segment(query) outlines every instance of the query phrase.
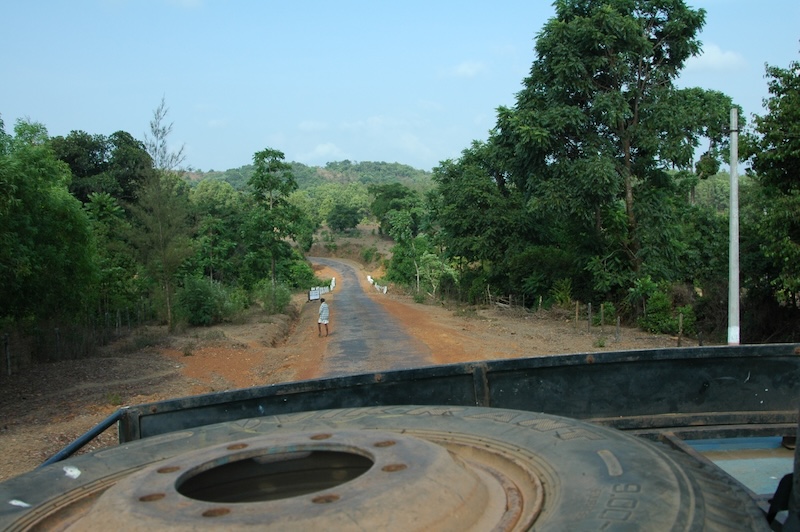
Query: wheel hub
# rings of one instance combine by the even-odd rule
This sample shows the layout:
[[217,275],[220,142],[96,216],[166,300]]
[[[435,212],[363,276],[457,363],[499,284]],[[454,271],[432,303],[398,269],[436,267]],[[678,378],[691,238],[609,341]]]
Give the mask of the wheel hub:
[[427,530],[444,528],[463,530],[501,530],[528,529],[541,511],[544,497],[542,482],[527,462],[515,459],[512,451],[459,439],[457,435],[426,436],[377,430],[335,430],[257,436],[194,451],[158,462],[120,480],[86,508],[81,516],[72,516],[72,526],[82,529],[155,530],[193,530],[201,526],[242,529],[272,527],[279,529]]

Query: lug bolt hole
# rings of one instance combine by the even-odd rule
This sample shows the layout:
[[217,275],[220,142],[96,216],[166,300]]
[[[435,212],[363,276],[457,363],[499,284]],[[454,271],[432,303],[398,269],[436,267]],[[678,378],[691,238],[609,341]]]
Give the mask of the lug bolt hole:
[[144,502],[152,502],[157,501],[163,499],[166,495],[163,493],[154,493],[150,494],[139,497],[139,501]]
[[312,502],[316,504],[325,504],[334,502],[339,500],[341,496],[334,494],[327,494],[325,495],[321,495],[316,497],[312,499]]
[[229,514],[231,510],[228,508],[222,507],[214,508],[206,510],[202,514],[203,517],[218,517],[223,516]]

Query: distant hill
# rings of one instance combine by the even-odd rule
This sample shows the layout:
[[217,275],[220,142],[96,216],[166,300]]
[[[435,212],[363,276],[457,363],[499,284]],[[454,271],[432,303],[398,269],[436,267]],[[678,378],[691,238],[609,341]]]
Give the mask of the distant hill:
[[[300,189],[307,189],[328,183],[348,184],[354,182],[359,182],[367,185],[399,182],[415,190],[426,190],[432,186],[431,173],[398,163],[374,162],[354,162],[346,160],[338,162],[328,162],[325,167],[309,166],[295,162],[290,163],[294,175]],[[195,182],[205,179],[214,179],[226,181],[239,190],[246,188],[247,183],[254,170],[253,165],[246,165],[241,167],[224,171],[196,172],[190,172],[190,180]]]

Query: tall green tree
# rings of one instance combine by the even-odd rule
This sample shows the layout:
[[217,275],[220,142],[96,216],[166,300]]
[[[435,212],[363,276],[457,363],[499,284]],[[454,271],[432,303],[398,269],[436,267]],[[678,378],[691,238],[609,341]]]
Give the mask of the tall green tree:
[[68,164],[73,175],[70,187],[70,192],[85,204],[92,193],[107,193],[114,197],[128,202],[135,201],[135,190],[154,174],[153,161],[145,149],[145,145],[124,131],[118,131],[107,137],[100,135],[91,135],[82,131],[73,131],[65,137],[55,137],[50,140],[50,145],[57,158]]
[[188,185],[176,174],[171,172],[160,173],[143,185],[139,191],[137,203],[130,206],[135,219],[131,237],[140,259],[150,278],[156,281],[163,297],[164,316],[170,330],[174,325],[174,309],[176,288],[179,281],[178,274],[183,264],[193,254],[193,244],[189,222],[189,214],[190,210]]
[[134,252],[127,239],[131,226],[125,210],[115,197],[105,192],[94,192],[88,195],[88,202],[83,206],[92,223],[92,230],[97,247],[97,258],[96,263],[98,271],[97,294],[97,310],[100,315],[107,315],[125,309],[130,309],[135,306],[137,296],[141,295],[137,280],[138,267]]
[[[391,211],[412,211],[420,205],[420,200],[418,195],[410,188],[400,183],[393,183],[368,185],[368,191],[374,198],[370,206],[371,212],[380,221],[380,231],[384,234],[390,234],[391,227],[390,218]],[[419,229],[419,220],[414,216],[411,229],[415,236]]]
[[108,166],[108,172],[117,184],[120,191],[118,198],[124,202],[135,202],[138,189],[145,183],[155,176],[156,171],[153,160],[147,151],[143,142],[124,131],[117,131],[108,137],[110,149],[110,158]]
[[185,160],[185,147],[183,144],[176,150],[169,146],[168,140],[173,128],[173,122],[167,123],[166,122],[169,109],[163,96],[160,103],[153,112],[153,116],[149,123],[150,127],[149,135],[146,134],[144,144],[148,153],[151,157],[155,168],[162,171],[173,171],[178,170]]
[[191,202],[196,224],[197,263],[209,279],[234,283],[241,261],[237,253],[240,243],[239,233],[244,219],[245,200],[242,194],[234,189],[228,182],[207,179],[200,182],[191,192]]
[[[697,35],[704,23],[706,12],[689,8],[681,0],[556,0],[556,14],[538,35],[536,46],[537,57],[513,108],[500,108],[494,140],[508,165],[507,179],[501,185],[517,187],[530,200],[581,224],[580,231],[590,236],[585,242],[606,243],[616,249],[595,249],[597,256],[623,252],[632,273],[638,275],[643,263],[643,238],[649,236],[640,229],[639,219],[642,212],[651,212],[647,205],[637,205],[637,198],[656,197],[650,190],[670,185],[669,168],[691,168],[693,152],[706,134],[721,142],[731,100],[722,94],[696,89],[678,90],[673,83],[689,57],[701,51]],[[622,207],[626,226],[623,233],[608,232]],[[698,109],[705,110],[700,121]]]
[[254,280],[263,278],[263,272],[268,271],[273,287],[278,283],[278,264],[284,261],[292,261],[292,250],[287,240],[301,241],[310,246],[312,224],[295,205],[289,202],[290,194],[297,189],[297,184],[291,171],[291,166],[284,161],[284,154],[278,150],[268,148],[253,154],[254,171],[248,182],[255,205],[245,226],[245,233],[248,249],[246,260]]
[[107,192],[117,195],[119,191],[116,183],[106,172],[109,158],[108,154],[109,148],[107,140],[103,135],[91,135],[83,131],[73,131],[65,137],[58,136],[51,139],[50,144],[57,158],[68,164],[73,175],[70,187],[71,193],[84,203],[88,202],[88,195],[94,192]]
[[480,163],[477,154],[487,146],[475,143],[471,149],[465,150],[460,161],[445,161],[434,170],[434,180],[438,185],[438,194],[435,207],[437,222],[441,229],[442,243],[450,256],[472,263],[488,264],[501,261],[508,251],[523,239],[532,239],[525,210],[524,199],[518,194],[505,193],[492,176],[491,171]]
[[50,147],[46,128],[40,124],[19,120],[15,126],[13,138],[9,138],[4,153],[0,153],[0,184],[3,188],[3,201],[0,210],[0,298],[0,316],[13,319],[46,319],[54,317],[72,320],[84,314],[91,300],[96,279],[95,245],[89,220],[80,203],[68,191],[71,175],[68,166],[56,158]]
[[[746,285],[749,289],[746,301],[759,309],[761,315],[767,317],[768,327],[756,327],[761,330],[775,330],[781,322],[789,329],[778,334],[782,339],[796,340],[800,333],[796,324],[800,302],[800,61],[792,61],[787,69],[768,65],[766,70],[770,97],[766,101],[767,114],[755,118],[754,131],[744,139],[744,155],[751,160],[753,177],[761,186],[757,193],[743,198],[754,203],[744,205],[743,212],[746,221],[742,223],[744,245],[746,265],[751,267],[743,270]],[[779,319],[777,311],[781,308],[784,319]]]
[[327,224],[333,231],[340,232],[344,232],[350,230],[355,229],[361,219],[361,215],[357,207],[352,207],[341,204],[336,204],[327,215]]

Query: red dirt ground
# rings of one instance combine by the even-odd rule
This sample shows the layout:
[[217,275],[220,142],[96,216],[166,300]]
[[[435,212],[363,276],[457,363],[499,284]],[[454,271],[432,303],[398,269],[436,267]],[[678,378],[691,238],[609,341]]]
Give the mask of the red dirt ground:
[[[136,404],[176,397],[317,377],[327,340],[316,335],[317,306],[298,296],[294,302],[295,316],[268,316],[256,311],[240,322],[169,335],[157,327],[138,333],[104,349],[102,357],[40,365],[12,377],[0,375],[0,481],[28,471],[125,404]],[[390,293],[385,295],[369,291],[411,334],[428,345],[436,364],[567,353],[674,347],[677,339],[624,328],[617,342],[613,327],[595,328],[589,333],[585,323],[577,325],[570,319],[570,313],[534,313],[497,309],[449,309],[442,306],[415,304],[407,297]],[[116,434],[113,428],[86,447],[90,451],[116,444]],[[330,297],[332,312],[331,329],[336,329],[335,292]],[[317,274],[320,278],[336,277],[336,272],[319,267]],[[362,284],[369,287],[362,267]]]

